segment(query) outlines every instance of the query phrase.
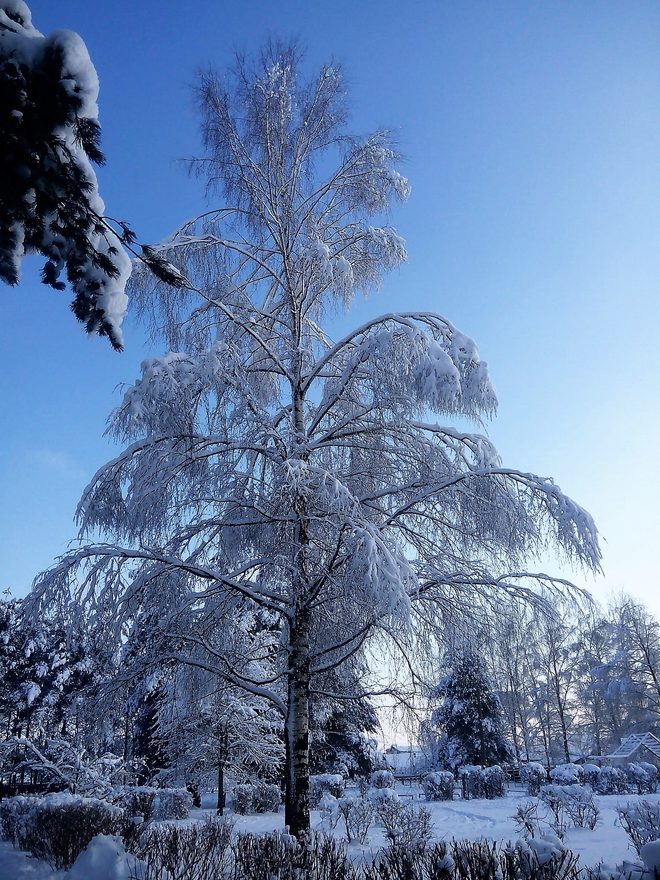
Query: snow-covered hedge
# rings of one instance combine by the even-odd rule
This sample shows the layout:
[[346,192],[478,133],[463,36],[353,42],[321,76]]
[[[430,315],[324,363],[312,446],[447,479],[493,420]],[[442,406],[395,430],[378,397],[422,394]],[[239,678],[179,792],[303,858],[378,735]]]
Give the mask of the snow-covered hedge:
[[233,788],[233,804],[234,812],[240,814],[274,812],[278,811],[282,800],[279,786],[268,783],[259,782],[255,783],[236,784]]
[[497,765],[490,767],[483,768],[477,765],[465,765],[458,770],[462,785],[463,799],[483,798],[492,799],[506,796],[506,779],[504,771]]
[[394,775],[390,770],[375,770],[371,775],[370,781],[373,788],[383,788],[394,789],[395,783]]
[[422,781],[422,787],[427,801],[432,801],[449,800],[453,799],[454,789],[454,775],[448,771],[435,771],[427,774]]
[[[656,792],[660,778],[660,773],[654,765],[644,762],[628,764],[624,767],[615,767],[607,765],[602,767],[592,764],[577,765],[573,764],[560,765],[549,772],[553,784],[564,785],[586,784],[599,793],[604,794],[637,793],[642,794]],[[527,768],[541,765],[530,764],[521,769],[521,779],[525,780],[524,774],[528,772]],[[537,794],[528,784],[529,794]]]
[[595,791],[597,787],[597,783],[601,768],[597,765],[593,764],[585,764],[581,766],[582,775],[581,779],[584,784],[589,784]]
[[[151,823],[128,848],[140,861],[145,868],[142,872],[131,874],[131,878],[146,880],[213,880],[229,877],[228,866],[231,862],[231,844],[233,824],[224,820],[210,819],[203,822],[179,823]],[[91,875],[84,880],[96,880]]]
[[57,870],[70,867],[78,856],[97,835],[117,835],[123,830],[126,818],[123,810],[102,800],[74,796],[67,793],[47,795],[43,797],[16,797],[0,802],[0,826],[3,836],[19,848],[26,850],[36,857],[46,861]]
[[344,789],[344,779],[342,775],[325,773],[327,774],[310,775],[310,804],[314,806],[318,805],[323,796],[326,792],[330,793],[333,797],[338,798],[342,796]]
[[623,770],[617,767],[607,766],[603,766],[600,770],[596,782],[596,788],[599,793],[605,794],[626,793],[628,790],[628,780]]
[[556,766],[550,772],[550,778],[553,784],[558,785],[571,785],[580,783],[583,778],[582,766],[570,763]]
[[502,768],[496,765],[482,769],[482,776],[483,796],[488,799],[492,799],[505,797],[506,793],[506,776]]
[[520,778],[522,783],[526,785],[528,794],[532,796],[538,796],[541,786],[547,783],[548,779],[545,767],[540,762],[531,762],[520,767]]
[[648,793],[652,793],[657,790],[659,774],[658,768],[652,764],[645,762],[629,763],[623,769],[630,787],[639,794]]
[[120,792],[119,802],[129,816],[142,816],[145,821],[156,820],[156,821],[182,819],[187,818],[192,807],[192,795],[186,789],[178,788],[157,788],[145,786],[137,786],[135,787],[124,787]]

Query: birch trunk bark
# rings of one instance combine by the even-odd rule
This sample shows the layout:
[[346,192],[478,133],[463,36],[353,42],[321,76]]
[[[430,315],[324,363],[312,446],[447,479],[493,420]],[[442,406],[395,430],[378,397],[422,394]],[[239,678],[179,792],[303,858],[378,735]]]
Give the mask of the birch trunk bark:
[[286,723],[286,770],[285,821],[290,833],[299,839],[309,836],[310,828],[309,799],[309,702],[310,680],[310,613],[306,607],[300,606],[291,625],[290,656],[288,679],[288,699]]

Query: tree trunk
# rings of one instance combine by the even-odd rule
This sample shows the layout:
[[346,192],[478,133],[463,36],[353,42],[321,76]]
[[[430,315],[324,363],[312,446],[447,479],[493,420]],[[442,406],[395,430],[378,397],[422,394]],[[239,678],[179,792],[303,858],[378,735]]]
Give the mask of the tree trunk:
[[222,816],[223,814],[225,800],[224,785],[224,762],[222,759],[218,761],[218,775],[217,779],[218,785],[216,811],[218,815]]
[[299,606],[291,624],[290,655],[288,678],[288,701],[286,723],[286,779],[285,802],[285,823],[291,834],[298,838],[310,836],[309,793],[309,700],[310,678],[310,612],[305,606]]

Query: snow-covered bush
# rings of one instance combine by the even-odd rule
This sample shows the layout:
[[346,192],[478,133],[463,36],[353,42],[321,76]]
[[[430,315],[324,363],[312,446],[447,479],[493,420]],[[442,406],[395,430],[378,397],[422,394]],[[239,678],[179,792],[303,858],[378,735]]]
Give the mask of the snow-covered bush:
[[369,829],[373,821],[375,810],[375,806],[371,799],[353,796],[344,796],[338,800],[337,804],[339,812],[344,821],[347,839],[349,843],[355,840],[362,844],[366,843]]
[[462,784],[462,795],[465,800],[482,797],[482,767],[477,765],[464,765],[457,770]]
[[396,800],[390,799],[382,800],[377,809],[378,820],[384,830],[384,835],[390,845],[404,848],[409,851],[422,849],[426,847],[430,840],[432,832],[431,823],[431,814],[424,807],[416,808],[411,804],[404,804],[397,798]]
[[628,785],[631,790],[640,794],[653,792],[655,786],[655,781],[657,777],[657,769],[652,764],[628,763],[623,769]]
[[315,806],[319,803],[324,793],[329,792],[333,797],[338,798],[342,796],[344,788],[344,778],[339,774],[321,774],[310,776],[310,805]]
[[208,875],[209,880],[227,876],[234,880],[306,880],[360,880],[363,874],[354,867],[347,855],[345,843],[326,835],[312,835],[308,846],[303,845],[290,835],[278,832],[269,834],[240,834],[232,844],[233,866],[230,874],[212,873]]
[[624,772],[620,768],[611,766],[603,766],[600,770],[596,783],[598,792],[604,794],[625,793],[628,789],[628,781]]
[[97,835],[118,835],[125,824],[125,812],[119,808],[101,800],[74,796],[67,793],[60,793],[37,797],[19,797],[11,798],[0,803],[0,824],[4,835],[16,846],[47,862],[57,870],[70,867],[78,856]]
[[379,811],[383,805],[390,803],[399,801],[399,796],[393,788],[371,788],[367,793],[367,797],[372,803],[377,812]]
[[327,831],[334,829],[339,819],[340,815],[338,804],[338,799],[333,796],[330,792],[326,791],[318,802],[318,808],[321,818],[320,826],[322,830]]
[[[587,880],[587,876],[578,869],[579,858],[564,847],[556,837],[549,835],[543,838],[527,841],[519,841],[514,845],[501,846],[492,841],[454,841],[450,844],[438,843],[417,852],[412,852],[402,847],[389,847],[383,851],[374,866],[365,868],[364,880],[420,880],[427,877],[436,880],[541,880]],[[596,875],[592,875],[589,880],[596,880]]]
[[506,796],[506,778],[503,769],[496,765],[491,767],[483,768],[477,765],[466,765],[459,768],[459,775],[461,779],[463,799],[485,798],[492,799]]
[[192,796],[187,789],[179,788],[157,788],[146,786],[124,787],[120,794],[119,802],[129,816],[142,816],[146,822],[153,820],[160,821],[187,818],[192,807]]
[[517,804],[516,812],[512,818],[519,831],[526,840],[532,839],[542,836],[543,821],[539,813],[539,799]]
[[270,783],[258,782],[252,784],[248,783],[235,785],[233,791],[233,802],[234,812],[241,814],[252,813],[277,812],[281,804],[281,792],[279,786]]
[[550,778],[553,784],[558,785],[572,785],[580,783],[583,777],[582,767],[572,763],[555,766],[550,772]]
[[598,780],[601,768],[597,765],[593,764],[586,764],[581,765],[582,777],[582,783],[590,785],[595,791],[597,788]]
[[253,798],[254,810],[257,813],[272,812],[278,812],[282,802],[282,796],[280,787],[272,783],[259,782],[254,785],[254,793]]
[[551,811],[555,820],[553,826],[561,837],[569,825],[592,830],[596,827],[600,812],[594,801],[593,793],[590,787],[578,784],[568,785],[551,784],[542,787],[540,794],[541,798]]
[[253,786],[248,783],[243,784],[236,784],[233,789],[233,809],[235,813],[242,815],[252,812],[253,806]]
[[427,801],[434,801],[449,800],[453,799],[454,787],[454,775],[448,771],[435,771],[427,774],[422,781],[422,787]]
[[144,869],[137,875],[141,880],[163,880],[167,878],[174,880],[206,880],[212,878],[229,876],[229,869],[233,859],[231,851],[232,824],[224,820],[210,819],[205,822],[186,824],[173,823],[165,825],[153,824],[148,826],[131,849],[144,865]]
[[381,789],[383,788],[394,789],[395,781],[393,773],[388,770],[381,769],[374,771],[371,775],[370,781],[373,788]]
[[506,793],[506,777],[504,771],[500,766],[494,765],[483,769],[481,773],[483,797],[490,799],[505,797]]
[[545,768],[540,762],[531,762],[520,767],[520,778],[522,783],[526,785],[528,794],[532,796],[538,796],[541,786],[547,783],[547,773]]
[[165,788],[157,790],[154,798],[153,815],[154,820],[163,820],[184,819],[188,817],[193,804],[192,794],[187,789],[181,788]]
[[514,848],[507,849],[511,859],[508,877],[529,880],[572,880],[577,880],[581,875],[578,871],[577,865],[579,858],[568,850],[556,835],[549,833],[536,838],[517,842]]
[[655,765],[648,762],[639,762],[638,766],[642,768],[646,773],[648,778],[649,792],[652,793],[657,791],[660,778],[660,770]]
[[638,854],[646,843],[656,840],[660,835],[660,802],[641,800],[617,808],[619,824],[625,831]]

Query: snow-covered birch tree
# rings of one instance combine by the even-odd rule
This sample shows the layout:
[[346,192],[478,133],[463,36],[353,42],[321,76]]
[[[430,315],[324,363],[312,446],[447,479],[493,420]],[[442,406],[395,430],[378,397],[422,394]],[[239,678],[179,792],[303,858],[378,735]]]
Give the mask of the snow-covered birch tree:
[[[595,568],[600,558],[593,520],[549,479],[505,467],[485,435],[447,425],[454,417],[478,425],[496,409],[496,396],[475,344],[438,313],[400,311],[372,319],[335,341],[327,327],[333,312],[348,306],[356,292],[376,289],[384,272],[406,260],[405,242],[385,220],[392,204],[407,198],[411,187],[396,168],[400,156],[387,130],[356,138],[346,133],[345,84],[339,67],[328,65],[306,81],[296,47],[271,45],[255,63],[241,59],[226,80],[204,74],[199,90],[205,154],[194,164],[221,205],[183,224],[158,252],[189,280],[185,293],[144,274],[131,291],[160,324],[171,351],[143,363],[142,374],[111,418],[110,429],[126,448],[97,472],[83,494],[78,513],[82,536],[105,533],[109,543],[85,543],[37,580],[32,602],[45,602],[69,592],[86,608],[101,611],[106,626],[126,626],[147,607],[160,631],[172,636],[172,657],[193,644],[229,682],[271,702],[284,717],[286,735],[286,823],[295,836],[308,833],[309,718],[316,682],[382,638],[404,653],[450,615],[504,591],[522,595],[536,577],[524,566],[550,543],[576,562]],[[245,602],[271,616],[279,642],[265,665],[236,666],[212,646],[211,632],[223,625],[223,606]],[[195,631],[179,623],[195,619]]]

